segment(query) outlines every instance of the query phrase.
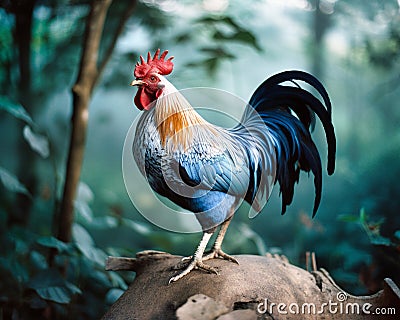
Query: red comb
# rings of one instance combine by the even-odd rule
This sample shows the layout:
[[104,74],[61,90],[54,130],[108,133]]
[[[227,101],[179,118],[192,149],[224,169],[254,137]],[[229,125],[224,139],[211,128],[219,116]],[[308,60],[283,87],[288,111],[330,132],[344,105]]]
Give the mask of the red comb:
[[167,75],[171,73],[173,69],[173,63],[170,61],[174,58],[173,56],[165,60],[166,55],[168,54],[168,50],[165,50],[159,58],[160,50],[161,49],[157,49],[152,59],[150,52],[148,52],[147,59],[147,63],[141,55],[140,58],[140,65],[138,61],[135,68],[134,72],[135,78],[142,78],[147,75],[150,71],[158,73],[162,75]]

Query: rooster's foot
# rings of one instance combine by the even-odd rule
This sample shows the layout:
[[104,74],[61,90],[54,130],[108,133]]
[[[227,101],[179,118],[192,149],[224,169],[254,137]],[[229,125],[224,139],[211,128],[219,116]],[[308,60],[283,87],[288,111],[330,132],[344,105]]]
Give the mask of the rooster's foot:
[[179,263],[171,267],[171,270],[181,270],[189,266],[189,265],[192,261],[193,260],[193,256],[187,256],[182,258]]
[[173,269],[179,268],[184,264],[188,265],[183,271],[169,280],[169,283],[175,282],[190,273],[192,270],[197,269],[201,269],[205,271],[210,273],[219,274],[216,268],[212,267],[208,265],[204,264],[202,260],[193,259],[187,264],[182,261]]
[[209,260],[215,258],[219,258],[233,262],[237,264],[239,264],[239,262],[233,257],[229,255],[222,251],[222,249],[216,249],[214,248],[208,253],[203,256],[203,261]]
[[[239,264],[237,260],[220,249],[216,248],[218,249],[213,249],[207,253],[203,254],[202,261],[205,261],[216,258],[220,258],[226,260]],[[184,257],[182,258],[180,263],[175,267],[174,268],[175,270],[184,268],[186,266],[193,260],[193,256],[187,256],[189,257]]]

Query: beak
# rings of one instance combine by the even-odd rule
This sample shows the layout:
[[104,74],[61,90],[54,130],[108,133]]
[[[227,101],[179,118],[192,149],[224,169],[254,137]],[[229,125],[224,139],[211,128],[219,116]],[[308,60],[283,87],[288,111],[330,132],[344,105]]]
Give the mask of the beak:
[[145,84],[145,82],[141,80],[134,80],[129,84],[132,86],[140,86]]

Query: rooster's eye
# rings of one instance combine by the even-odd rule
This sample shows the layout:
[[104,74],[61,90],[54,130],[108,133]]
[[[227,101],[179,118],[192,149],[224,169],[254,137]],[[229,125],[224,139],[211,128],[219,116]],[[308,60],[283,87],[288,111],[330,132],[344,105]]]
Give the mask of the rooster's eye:
[[156,82],[157,78],[155,76],[151,76],[150,79],[151,82]]

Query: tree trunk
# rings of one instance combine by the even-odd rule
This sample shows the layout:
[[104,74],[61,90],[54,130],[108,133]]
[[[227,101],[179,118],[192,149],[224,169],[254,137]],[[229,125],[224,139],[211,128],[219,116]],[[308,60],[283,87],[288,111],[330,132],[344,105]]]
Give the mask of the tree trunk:
[[134,11],[137,1],[133,0],[129,1],[124,12],[101,61],[99,62],[99,52],[101,37],[105,22],[106,16],[112,0],[94,0],[91,6],[91,10],[88,17],[86,28],[78,78],[72,89],[73,101],[72,129],[67,163],[66,176],[59,216],[55,218],[58,225],[58,238],[65,242],[71,242],[72,227],[74,216],[74,202],[79,182],[84,153],[86,137],[86,133],[89,114],[88,108],[94,88],[103,71],[111,57],[118,38],[122,32],[127,21]]
[[112,0],[93,0],[90,12],[88,16],[78,77],[76,82],[72,89],[73,101],[72,129],[67,163],[66,176],[58,224],[58,238],[65,242],[71,242],[72,226],[74,218],[74,202],[79,181],[84,154],[88,116],[89,114],[88,109],[93,89],[99,77],[99,72],[97,67],[100,42],[106,16],[107,12]]
[[329,15],[321,10],[321,6],[324,0],[313,0],[315,8],[312,24],[313,38],[312,53],[311,57],[312,61],[312,73],[318,78],[323,78],[324,74],[324,38],[327,31],[330,26],[330,15]]

